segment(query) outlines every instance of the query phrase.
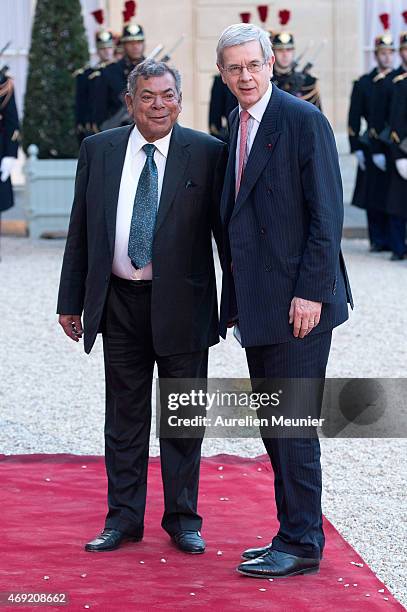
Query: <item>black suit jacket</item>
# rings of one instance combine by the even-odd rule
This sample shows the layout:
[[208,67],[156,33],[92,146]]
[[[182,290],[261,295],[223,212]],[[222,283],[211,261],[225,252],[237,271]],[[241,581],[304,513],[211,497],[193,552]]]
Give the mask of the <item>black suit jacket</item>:
[[[218,140],[205,134],[181,127],[176,124],[173,129],[166,166],[153,243],[153,273],[151,313],[154,347],[159,355],[178,354],[202,350],[219,341],[217,300],[211,236],[213,232],[221,252],[220,198],[226,161],[226,146]],[[98,331],[103,331],[103,314],[110,280],[114,251],[116,215],[120,182],[128,141],[132,126],[125,126],[88,137],[82,143],[78,164],[74,200],[62,268],[57,309],[58,314],[83,314],[85,352],[90,353]]]
[[257,132],[243,176],[238,196],[235,203],[235,155],[239,123],[238,108],[232,112],[230,118],[231,131],[230,152],[221,204],[221,212],[224,229],[224,274],[221,309],[221,335],[225,338],[227,319],[238,313],[243,346],[269,345],[288,341],[294,338],[288,316],[291,301],[294,296],[323,303],[320,324],[310,333],[315,334],[332,328],[348,318],[347,301],[353,302],[340,246],[343,217],[342,187],[337,153],[333,134],[327,119],[316,107],[280,90],[274,84],[272,95]]

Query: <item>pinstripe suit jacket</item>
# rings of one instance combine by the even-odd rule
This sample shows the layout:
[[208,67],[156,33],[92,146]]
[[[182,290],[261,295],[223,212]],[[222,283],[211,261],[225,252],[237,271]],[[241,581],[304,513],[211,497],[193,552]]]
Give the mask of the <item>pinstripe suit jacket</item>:
[[[220,325],[220,333],[225,338],[228,318],[238,314],[243,347],[258,346],[286,342],[293,338],[288,316],[291,301],[294,296],[323,303],[320,323],[310,334],[329,330],[348,319],[348,301],[353,308],[352,297],[340,245],[343,221],[343,198],[337,151],[332,130],[325,116],[312,105],[280,90],[273,84],[273,92],[252,146],[236,201],[235,196],[235,155],[239,124],[238,109],[233,110],[230,116],[230,151],[221,204],[221,212],[226,246],[223,257],[223,278]],[[233,275],[230,267],[233,260]]]

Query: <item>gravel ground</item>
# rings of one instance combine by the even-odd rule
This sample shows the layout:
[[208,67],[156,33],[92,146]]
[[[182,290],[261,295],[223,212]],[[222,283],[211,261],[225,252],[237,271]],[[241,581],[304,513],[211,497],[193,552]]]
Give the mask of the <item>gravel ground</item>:
[[[56,453],[103,454],[104,381],[100,338],[90,356],[85,355],[81,347],[69,341],[57,325],[55,312],[56,296],[64,241],[31,241],[27,238],[2,238],[2,260],[0,267],[2,329],[0,351],[2,370],[0,394],[0,451],[7,454],[28,453]],[[324,480],[323,512],[403,604],[407,605],[406,578],[407,538],[406,519],[406,439],[357,439],[321,439]],[[367,242],[362,240],[345,240],[343,246],[357,307],[346,324],[335,330],[328,371],[330,377],[404,377],[406,366],[405,330],[407,326],[407,261],[394,263],[388,262],[388,254],[367,254]],[[212,349],[210,356],[210,377],[248,377],[244,352],[231,336]],[[264,454],[264,447],[259,439],[206,439],[203,448],[204,454],[230,453],[248,456]],[[157,441],[152,434],[151,455],[159,454]]]

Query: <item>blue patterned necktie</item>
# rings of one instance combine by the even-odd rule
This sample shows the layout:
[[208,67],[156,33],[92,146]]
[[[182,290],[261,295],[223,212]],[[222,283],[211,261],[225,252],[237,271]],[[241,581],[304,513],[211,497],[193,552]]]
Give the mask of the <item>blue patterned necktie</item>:
[[135,197],[129,235],[128,255],[132,263],[135,268],[142,268],[152,261],[152,247],[157,213],[158,201],[158,172],[156,164],[154,160],[154,154],[156,147],[152,144],[147,144],[142,147],[147,157],[139,179]]

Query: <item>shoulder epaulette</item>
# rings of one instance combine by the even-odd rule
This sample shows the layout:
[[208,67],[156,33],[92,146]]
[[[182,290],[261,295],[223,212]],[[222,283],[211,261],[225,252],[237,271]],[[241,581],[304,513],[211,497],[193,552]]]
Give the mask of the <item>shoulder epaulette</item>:
[[12,92],[14,88],[12,79],[8,78],[5,82],[0,84],[0,95],[1,97],[8,94]]
[[393,84],[396,84],[402,81],[407,78],[407,72],[404,73],[397,76],[392,80]]
[[397,144],[400,144],[400,139],[396,131],[393,130],[391,133],[390,137],[393,142]]
[[308,86],[302,86],[300,93],[300,98],[313,104],[316,104],[319,98],[320,93],[317,80],[315,80],[314,83]]
[[373,82],[377,82],[386,78],[388,74],[393,70],[389,68],[390,69],[387,69],[382,72],[380,72],[373,78]]
[[13,93],[14,89],[14,87],[13,82],[11,78],[8,78],[4,83],[0,85],[0,109],[4,108],[6,106],[10,99]]
[[99,63],[97,67],[102,69],[105,68],[110,65],[117,62],[114,61],[116,60],[109,60]]
[[101,75],[101,70],[94,70],[88,77],[88,79],[91,80]]
[[301,93],[307,93],[312,91],[318,88],[318,85],[316,81],[309,85],[303,85],[301,88]]
[[373,78],[373,82],[375,83],[379,81],[384,79],[387,76],[383,73],[379,73]]
[[84,73],[90,66],[90,64],[88,63],[83,66],[77,69],[73,72],[72,73],[72,77],[75,78],[80,75]]

